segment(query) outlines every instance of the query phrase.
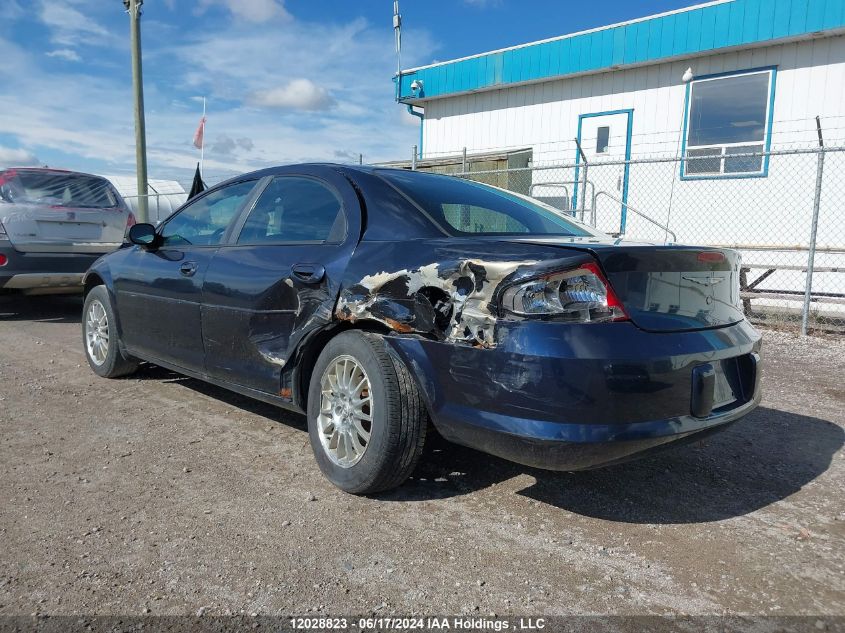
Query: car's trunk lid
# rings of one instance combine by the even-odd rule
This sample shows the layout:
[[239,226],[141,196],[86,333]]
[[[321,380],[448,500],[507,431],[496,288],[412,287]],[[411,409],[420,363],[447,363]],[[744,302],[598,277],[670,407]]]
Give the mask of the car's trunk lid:
[[615,293],[633,323],[644,330],[658,332],[684,331],[719,327],[737,323],[744,318],[739,287],[740,255],[733,250],[702,247],[650,245],[589,238],[567,240],[542,238],[521,241],[589,252],[600,262]]

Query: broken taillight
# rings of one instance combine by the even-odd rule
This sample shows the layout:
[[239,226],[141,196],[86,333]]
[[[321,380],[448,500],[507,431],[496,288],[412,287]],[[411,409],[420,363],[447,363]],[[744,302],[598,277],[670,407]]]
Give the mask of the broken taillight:
[[0,224],[0,241],[9,241],[9,238],[5,228],[1,222]]
[[516,284],[505,289],[500,300],[500,305],[505,312],[524,317],[546,317],[573,323],[591,323],[628,320],[623,306],[596,263],[585,263],[573,269],[554,273]]

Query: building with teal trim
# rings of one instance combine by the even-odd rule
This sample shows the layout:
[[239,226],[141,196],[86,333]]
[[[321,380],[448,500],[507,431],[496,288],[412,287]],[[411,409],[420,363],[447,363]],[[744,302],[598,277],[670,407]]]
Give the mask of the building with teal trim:
[[[546,194],[572,209],[580,206],[578,197],[594,195],[573,183],[583,181],[583,163],[608,162],[659,156],[680,156],[690,159],[671,166],[675,173],[660,175],[671,190],[637,197],[644,190],[627,164],[593,171],[590,186],[610,195],[600,196],[599,217],[614,217],[604,229],[626,224],[626,205],[649,206],[668,195],[683,196],[686,189],[713,182],[722,196],[740,181],[755,179],[765,182],[775,167],[766,156],[750,157],[746,154],[817,143],[815,116],[821,117],[829,143],[845,141],[845,0],[720,0],[667,13],[402,71],[397,77],[399,103],[421,117],[420,158],[426,161],[456,161],[466,148],[468,155],[510,155],[509,165],[572,164],[568,186]],[[536,180],[523,186],[536,189]]]
[[[494,170],[476,178],[536,197],[588,220],[601,230],[628,238],[736,246],[750,266],[769,270],[757,289],[799,293],[803,287],[807,248],[810,232],[818,155],[781,155],[778,151],[818,147],[816,116],[820,118],[826,146],[845,146],[845,0],[720,0],[658,15],[410,69],[396,75],[398,102],[420,118],[419,167],[445,172],[461,171],[466,153],[469,171]],[[845,153],[827,155],[818,236],[826,249],[817,255],[816,264],[828,271],[814,276],[814,290],[844,295],[845,230]]]

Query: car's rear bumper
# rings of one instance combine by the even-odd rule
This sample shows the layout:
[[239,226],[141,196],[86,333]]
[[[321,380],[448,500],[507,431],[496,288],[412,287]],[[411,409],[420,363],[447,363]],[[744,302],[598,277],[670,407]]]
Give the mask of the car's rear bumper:
[[[676,333],[646,333],[630,323],[571,325],[526,321],[501,325],[498,332],[499,345],[494,349],[480,349],[407,337],[388,337],[392,347],[412,368],[425,395],[436,428],[446,439],[527,465],[556,470],[580,470],[614,463],[678,440],[723,428],[753,410],[760,402],[760,335],[746,322],[718,329]],[[724,375],[737,399],[712,406],[714,371]]]
[[9,246],[0,246],[0,254],[6,257],[6,263],[0,267],[0,288],[10,290],[36,291],[41,290],[64,290],[68,292],[81,291],[83,276],[88,269],[103,253],[22,253]]

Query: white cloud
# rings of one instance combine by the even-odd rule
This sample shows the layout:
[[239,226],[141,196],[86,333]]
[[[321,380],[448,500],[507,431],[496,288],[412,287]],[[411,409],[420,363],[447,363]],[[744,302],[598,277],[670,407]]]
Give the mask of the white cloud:
[[111,36],[108,31],[91,17],[65,3],[42,1],[39,15],[40,19],[51,32],[51,41],[59,46],[72,47],[82,44],[101,44],[111,40]]
[[299,78],[291,81],[285,85],[277,88],[256,91],[251,94],[248,100],[249,104],[261,107],[312,111],[325,110],[330,108],[336,103],[326,89],[305,78]]
[[48,57],[51,57],[64,59],[67,61],[77,62],[81,61],[81,57],[75,50],[71,49],[57,49],[52,51],[45,53]]
[[[208,15],[202,28],[187,31],[178,38],[146,38],[144,56],[148,160],[151,177],[190,181],[200,154],[190,142],[202,109],[192,95],[208,96],[207,144],[205,151],[205,176],[209,182],[271,165],[337,159],[335,152],[363,153],[367,163],[404,158],[418,139],[418,122],[394,101],[393,75],[395,62],[391,29],[374,28],[361,18],[345,24],[305,22],[293,19],[260,24],[237,20],[220,21]],[[134,153],[131,88],[125,70],[103,72],[104,56],[84,55],[85,63],[63,66],[61,71],[44,62],[45,48],[33,42],[20,46],[0,36],[0,86],[0,134],[7,134],[52,165],[96,173],[134,173]],[[282,104],[316,107],[328,97],[334,107],[308,110],[255,107],[244,96],[275,88],[283,95]],[[426,31],[406,30],[406,38],[415,43],[404,59],[409,66],[430,60],[435,46]],[[106,44],[123,56],[128,48],[126,40],[116,36]],[[293,78],[307,78],[307,87],[296,88]],[[73,46],[47,47],[48,52]]]
[[209,149],[211,154],[234,155],[238,149],[243,152],[248,152],[253,149],[254,145],[253,141],[249,138],[244,137],[242,138],[234,139],[224,134],[217,137]]
[[345,150],[335,150],[332,155],[341,162],[344,163],[358,163],[361,158],[360,154],[351,151]]
[[278,0],[201,0],[199,8],[201,12],[210,6],[215,5],[220,5],[224,6],[237,18],[251,22],[259,23],[268,21],[277,18],[282,18],[286,19],[290,17],[284,6],[284,3]]
[[30,151],[18,148],[11,148],[0,146],[0,167],[23,166],[37,165],[39,161],[35,155]]

